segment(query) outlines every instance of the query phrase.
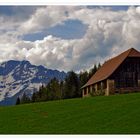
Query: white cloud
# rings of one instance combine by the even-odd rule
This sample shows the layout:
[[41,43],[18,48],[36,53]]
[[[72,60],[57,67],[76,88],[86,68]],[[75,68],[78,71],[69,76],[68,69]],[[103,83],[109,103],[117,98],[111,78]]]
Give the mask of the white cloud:
[[[0,57],[0,61],[4,61],[10,59],[20,59],[18,60],[26,59],[37,65],[41,64],[46,66],[50,68],[68,71],[72,69],[78,71],[82,69],[89,69],[94,64],[99,62],[103,62],[107,59],[131,47],[139,48],[140,44],[139,40],[140,32],[140,27],[139,29],[140,21],[140,7],[131,7],[126,11],[113,11],[108,8],[101,8],[89,9],[85,7],[68,6],[46,6],[48,7],[38,8],[36,11],[31,17],[18,26],[16,30],[12,32],[13,39],[11,40],[7,33],[0,38],[0,50],[1,52]],[[38,40],[33,42],[29,41],[19,40],[17,35],[21,35],[29,33],[38,32],[46,28],[49,28],[58,24],[63,24],[64,20],[77,19],[88,25],[88,28],[85,35],[81,39],[77,39],[65,40],[61,38],[55,37],[51,35],[46,37],[42,40]],[[5,42],[8,40],[8,43]]]
[[23,34],[40,32],[41,30],[52,27],[58,24],[63,24],[63,21],[67,20],[69,18],[69,14],[67,13],[72,13],[76,10],[80,9],[80,6],[76,7],[77,6],[45,6],[47,7],[38,8],[35,13],[31,16],[31,18],[22,24],[19,29],[19,32],[23,32]]

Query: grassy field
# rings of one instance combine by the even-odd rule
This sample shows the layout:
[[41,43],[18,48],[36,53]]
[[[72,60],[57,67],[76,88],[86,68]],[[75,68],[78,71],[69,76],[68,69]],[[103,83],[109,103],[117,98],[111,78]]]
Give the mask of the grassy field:
[[60,101],[56,101],[23,105],[7,107],[0,107],[0,134],[140,134],[140,93],[131,93],[133,94],[117,95],[105,97],[105,96],[96,97],[81,99],[73,99]]

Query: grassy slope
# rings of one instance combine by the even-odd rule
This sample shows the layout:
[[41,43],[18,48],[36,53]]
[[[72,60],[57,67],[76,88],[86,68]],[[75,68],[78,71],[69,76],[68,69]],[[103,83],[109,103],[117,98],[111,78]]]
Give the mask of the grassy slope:
[[45,103],[39,103],[33,104],[23,105],[8,107],[0,107],[0,134],[121,134],[140,134],[140,93],[134,94],[118,95],[106,97],[103,96],[90,98],[80,99],[75,99],[60,101],[56,101]]

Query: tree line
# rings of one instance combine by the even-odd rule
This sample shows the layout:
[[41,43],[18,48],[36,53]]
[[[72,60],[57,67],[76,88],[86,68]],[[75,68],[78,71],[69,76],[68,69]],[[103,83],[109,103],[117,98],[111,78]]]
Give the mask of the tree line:
[[78,74],[77,74],[73,71],[68,72],[68,74],[65,79],[64,81],[60,81],[55,78],[50,80],[50,82],[46,85],[44,86],[43,84],[40,88],[39,91],[33,93],[32,97],[29,97],[24,93],[22,97],[18,97],[16,103],[16,105],[20,104],[31,103],[37,102],[48,101],[64,99],[77,98],[82,97],[82,93],[81,88],[91,77],[101,66],[100,63],[98,65],[94,65],[94,67],[88,71],[83,71]]

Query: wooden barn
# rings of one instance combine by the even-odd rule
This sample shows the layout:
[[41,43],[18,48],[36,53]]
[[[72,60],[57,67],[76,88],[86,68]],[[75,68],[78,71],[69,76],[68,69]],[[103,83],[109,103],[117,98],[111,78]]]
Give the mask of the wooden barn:
[[82,88],[82,94],[83,96],[87,96],[91,94],[94,95],[108,95],[106,96],[113,94],[122,93],[135,92],[139,92],[140,90],[140,52],[136,50],[133,48],[130,49],[111,59],[105,62],[102,66],[88,81]]

